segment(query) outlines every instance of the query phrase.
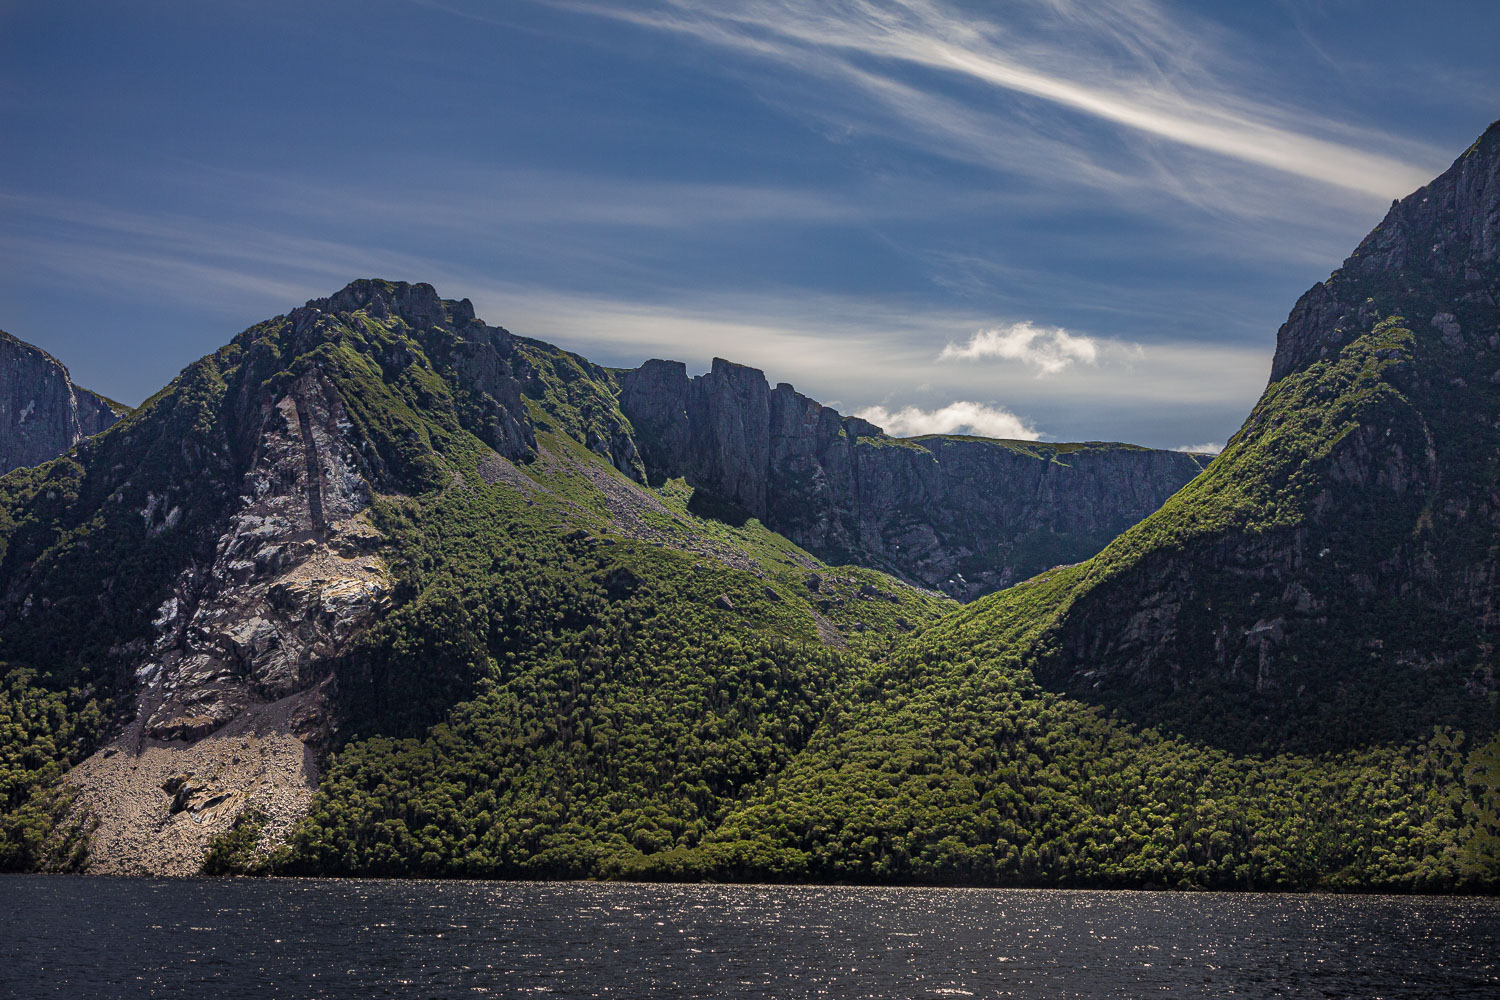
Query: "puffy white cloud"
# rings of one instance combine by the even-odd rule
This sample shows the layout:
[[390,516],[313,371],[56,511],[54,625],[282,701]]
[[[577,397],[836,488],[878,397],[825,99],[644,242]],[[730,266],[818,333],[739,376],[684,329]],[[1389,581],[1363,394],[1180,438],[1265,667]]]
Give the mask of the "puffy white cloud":
[[912,405],[893,411],[883,406],[872,406],[860,411],[856,415],[882,427],[890,434],[900,437],[936,434],[969,433],[985,437],[1021,440],[1037,440],[1041,434],[1018,416],[1001,408],[970,401],[956,401],[939,409],[924,410]]
[[1060,328],[1040,328],[1028,321],[1007,326],[984,329],[974,333],[965,345],[948,344],[939,355],[939,360],[976,360],[990,358],[1017,360],[1037,368],[1039,375],[1054,374],[1076,362],[1097,364],[1099,351],[1096,343],[1090,337],[1073,335]]
[[1028,321],[983,329],[974,333],[965,344],[948,344],[938,356],[938,361],[996,359],[1019,361],[1035,368],[1038,377],[1056,374],[1076,363],[1096,366],[1105,354],[1130,360],[1142,355],[1143,349],[1138,345],[1074,334],[1058,327],[1040,327]]
[[1219,443],[1208,442],[1197,444],[1180,446],[1175,449],[1176,451],[1194,454],[1216,455],[1223,451],[1224,445]]

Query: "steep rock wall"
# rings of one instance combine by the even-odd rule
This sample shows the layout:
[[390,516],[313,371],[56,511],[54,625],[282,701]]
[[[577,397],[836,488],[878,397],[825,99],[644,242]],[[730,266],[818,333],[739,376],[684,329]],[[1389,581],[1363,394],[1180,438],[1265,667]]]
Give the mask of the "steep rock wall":
[[65,366],[43,351],[0,330],[0,474],[19,467],[37,465],[60,455],[79,442],[113,425],[120,417],[102,397],[74,385]]
[[635,428],[638,448],[651,481],[681,476],[694,486],[736,506],[828,561],[866,564],[966,600],[1008,585],[1055,564],[1088,558],[1112,537],[1151,512],[1202,469],[1201,457],[1104,443],[1057,445],[957,437],[894,439],[866,420],[843,416],[783,383],[771,389],[761,371],[715,358],[711,372],[691,379],[680,362],[654,360],[620,375],[619,406]]
[[1147,700],[1177,692],[1187,705],[1199,688],[1217,686],[1316,710],[1355,736],[1409,737],[1436,718],[1482,729],[1494,725],[1494,700],[1500,689],[1492,654],[1500,624],[1500,323],[1500,129],[1497,122],[1438,179],[1399,202],[1335,273],[1303,295],[1280,330],[1271,383],[1241,430],[1193,490],[1129,533],[1088,567],[1038,669],[1077,691],[1136,689]]

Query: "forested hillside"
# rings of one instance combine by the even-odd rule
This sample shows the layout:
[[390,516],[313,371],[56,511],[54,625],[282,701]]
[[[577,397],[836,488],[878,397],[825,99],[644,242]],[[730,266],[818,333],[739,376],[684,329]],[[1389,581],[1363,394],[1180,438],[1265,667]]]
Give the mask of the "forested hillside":
[[[1281,334],[1273,382],[1239,434],[1202,476],[1089,562],[1052,571],[952,614],[844,681],[803,749],[707,830],[689,826],[650,846],[622,841],[598,820],[575,831],[600,853],[589,874],[673,878],[936,880],[974,883],[1432,890],[1495,886],[1497,869],[1497,695],[1491,641],[1497,492],[1492,385],[1471,376],[1495,351],[1500,129],[1492,128],[1447,174],[1399,205],[1337,274],[1304,297]],[[443,773],[441,764],[353,772],[327,792],[282,863],[307,867],[342,813],[409,825],[435,806],[417,775]],[[402,872],[507,872],[504,835],[455,819],[476,844],[442,835]],[[347,791],[393,771],[408,775],[405,795],[391,784],[357,797]],[[482,779],[464,788],[482,795],[498,786]]]
[[[1493,666],[1500,483],[1500,125],[1430,185],[1399,204],[1338,272],[1304,296],[1281,331],[1271,385],[1223,454],[1165,504],[1084,562],[1054,568],[966,605],[869,567],[830,565],[770,527],[797,521],[767,485],[798,478],[817,504],[797,529],[840,553],[851,526],[913,516],[913,504],[846,504],[839,477],[883,448],[942,485],[946,446],[889,440],[789,392],[761,412],[754,378],[727,366],[648,405],[642,379],[488,325],[426,285],[365,281],[247,330],[112,428],[52,463],[0,477],[0,789],[0,866],[121,872],[962,882],[975,884],[1444,891],[1500,889],[1500,687]],[[1019,461],[1050,485],[1084,481],[1062,462],[1078,448],[998,444],[979,462],[992,472]],[[767,460],[737,480],[735,455]]]

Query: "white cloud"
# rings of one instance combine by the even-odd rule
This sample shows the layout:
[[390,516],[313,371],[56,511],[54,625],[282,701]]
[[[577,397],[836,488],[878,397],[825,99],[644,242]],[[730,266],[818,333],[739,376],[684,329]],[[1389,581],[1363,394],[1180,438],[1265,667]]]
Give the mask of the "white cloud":
[[1207,442],[1198,444],[1180,446],[1172,450],[1193,454],[1216,455],[1223,451],[1224,445],[1220,443]]
[[1006,326],[986,328],[975,332],[966,344],[949,343],[939,354],[938,361],[998,359],[1019,361],[1036,369],[1038,377],[1057,374],[1076,363],[1096,366],[1104,353],[1131,358],[1141,357],[1143,351],[1140,346],[1074,334],[1057,327],[1039,327],[1027,321]]
[[1000,408],[969,401],[956,401],[939,409],[926,411],[911,405],[894,412],[883,406],[874,406],[858,411],[856,415],[880,426],[893,436],[904,437],[937,434],[970,433],[985,437],[1019,440],[1038,440],[1040,433],[1015,414]]

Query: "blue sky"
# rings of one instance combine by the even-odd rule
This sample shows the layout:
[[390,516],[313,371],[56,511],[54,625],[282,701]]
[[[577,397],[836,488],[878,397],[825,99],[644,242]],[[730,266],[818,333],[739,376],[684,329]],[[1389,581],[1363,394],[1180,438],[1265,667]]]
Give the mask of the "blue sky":
[[951,430],[1052,439],[1114,439],[1172,448],[1226,440],[1265,385],[1277,328],[1300,293],[1334,269],[1390,204],[1444,169],[1500,112],[1500,3],[1339,1],[1217,3],[1025,1],[1003,3],[738,0],[621,3],[437,0],[294,3],[0,3],[0,326],[59,355],[82,384],[135,404],[242,328],[367,275],[434,283],[446,297],[470,297],[484,319],[618,366],[668,356],[703,371],[715,354],[746,363],[848,412],[866,412],[895,432]]

